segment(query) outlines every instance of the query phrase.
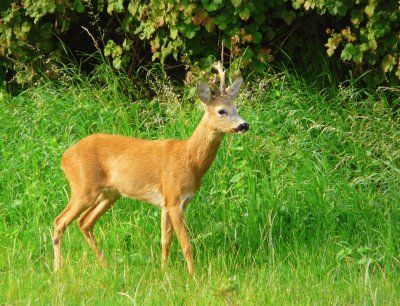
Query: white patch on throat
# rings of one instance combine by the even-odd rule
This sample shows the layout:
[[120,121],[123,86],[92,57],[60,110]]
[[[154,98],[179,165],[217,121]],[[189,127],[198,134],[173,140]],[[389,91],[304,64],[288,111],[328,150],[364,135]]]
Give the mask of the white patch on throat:
[[184,211],[187,206],[187,205],[193,197],[194,195],[195,194],[191,192],[187,192],[189,193],[186,193],[182,196],[180,206],[180,210],[183,211]]

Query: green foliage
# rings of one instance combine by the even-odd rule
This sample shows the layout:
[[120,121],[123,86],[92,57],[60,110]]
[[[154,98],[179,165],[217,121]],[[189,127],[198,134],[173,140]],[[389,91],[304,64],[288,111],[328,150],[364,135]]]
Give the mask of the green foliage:
[[[52,70],[52,60],[58,58],[55,35],[63,33],[69,29],[71,20],[75,12],[83,13],[85,8],[80,0],[74,0],[73,4],[68,1],[40,0],[33,0],[19,1],[5,0],[0,2],[0,66],[4,69],[16,72],[14,79],[19,83],[31,82],[40,71],[46,71],[48,77],[54,78],[59,75]],[[5,80],[5,76],[0,73],[0,80]]]
[[340,58],[344,61],[351,62],[355,64],[358,71],[361,72],[371,69],[375,70],[374,76],[371,76],[370,81],[378,83],[386,79],[400,78],[399,35],[400,25],[399,21],[400,15],[400,10],[398,1],[392,0],[388,1],[366,0],[349,1],[349,0],[334,1],[320,0],[301,1],[302,5],[306,10],[310,9],[315,9],[317,13],[323,15],[330,14],[336,16],[340,26],[333,29],[327,29],[327,32],[330,36],[326,45],[328,55],[332,56],[337,48],[341,46]]
[[[278,35],[282,27],[290,27],[297,21],[297,26],[306,33],[308,29],[301,26],[301,18],[309,18],[316,15],[333,16],[336,26],[325,29],[328,35],[326,45],[328,57],[336,55],[345,62],[354,63],[355,73],[362,73],[370,69],[379,69],[380,73],[375,73],[372,80],[376,83],[400,78],[399,40],[398,33],[400,29],[398,1],[356,0],[342,0],[338,1],[322,0],[242,0],[218,1],[204,0],[200,1],[146,0],[137,1],[109,0],[99,1],[96,7],[82,0],[66,0],[62,1],[48,0],[25,1],[5,0],[0,5],[0,63],[3,67],[17,71],[15,78],[18,82],[30,82],[38,71],[47,71],[46,60],[56,57],[60,46],[55,37],[62,37],[71,27],[72,23],[78,23],[80,19],[76,16],[84,15],[95,23],[93,16],[103,13],[118,20],[119,25],[103,24],[103,37],[111,37],[101,43],[101,49],[117,69],[126,67],[139,50],[132,48],[134,41],[143,40],[150,47],[153,61],[159,60],[163,65],[168,57],[182,62],[191,67],[194,72],[209,66],[209,56],[217,57],[220,50],[217,42],[222,40],[230,57],[230,65],[236,69],[246,67],[261,71],[273,60],[271,42],[278,43],[285,42],[287,37]],[[323,22],[318,25],[324,27],[329,22]]]

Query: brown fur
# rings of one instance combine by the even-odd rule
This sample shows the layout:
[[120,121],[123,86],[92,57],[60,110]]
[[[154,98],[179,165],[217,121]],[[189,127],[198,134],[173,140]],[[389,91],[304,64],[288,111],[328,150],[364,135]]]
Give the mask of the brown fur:
[[[69,204],[54,221],[54,233],[53,242],[55,271],[61,267],[61,235],[72,221],[79,217],[78,226],[90,246],[95,252],[99,260],[104,262],[103,255],[93,235],[94,224],[112,205],[121,196],[138,199],[162,207],[162,264],[166,265],[169,253],[173,229],[176,233],[187,261],[189,274],[194,272],[190,241],[183,219],[183,210],[190,199],[199,188],[202,177],[212,164],[225,133],[234,131],[237,126],[244,122],[238,115],[235,107],[231,102],[232,96],[211,97],[202,84],[200,96],[205,104],[205,114],[191,137],[186,140],[149,140],[105,134],[94,134],[83,139],[66,150],[62,158],[61,166],[71,187],[71,196]],[[230,116],[219,116],[217,111],[221,108],[228,109]],[[238,88],[233,90],[237,94]]]

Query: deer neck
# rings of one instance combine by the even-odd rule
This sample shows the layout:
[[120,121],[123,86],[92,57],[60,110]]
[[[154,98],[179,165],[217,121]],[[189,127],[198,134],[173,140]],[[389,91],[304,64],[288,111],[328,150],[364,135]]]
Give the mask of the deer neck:
[[204,114],[200,122],[192,135],[188,140],[188,151],[189,163],[191,168],[199,179],[200,179],[209,168],[214,160],[221,143],[224,134],[216,131],[211,128],[208,124],[206,114]]

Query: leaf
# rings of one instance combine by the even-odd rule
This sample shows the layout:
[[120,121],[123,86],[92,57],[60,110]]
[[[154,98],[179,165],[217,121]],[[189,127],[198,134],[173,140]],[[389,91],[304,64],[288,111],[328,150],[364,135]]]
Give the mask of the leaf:
[[123,12],[124,8],[123,4],[123,0],[110,0],[107,9],[107,13],[111,15],[115,10],[116,13],[120,13]]
[[325,45],[326,48],[327,46],[327,53],[329,57],[333,55],[335,50],[336,50],[342,40],[342,39],[339,35],[335,35],[332,37],[328,38],[328,42]]
[[232,16],[230,16],[227,14],[221,14],[212,19],[213,23],[218,26],[219,29],[223,30],[227,29],[229,23],[233,23],[232,20]]
[[[192,3],[188,5],[184,8],[183,12],[185,17],[189,17],[192,16],[193,12],[196,7],[196,4]],[[204,3],[203,4],[204,6]]]
[[157,16],[154,23],[156,28],[159,28],[163,26],[164,24],[164,17],[162,16]]
[[212,1],[214,0],[202,0],[203,7],[209,12],[215,11],[219,8],[222,3],[222,0]]
[[375,8],[375,4],[371,3],[365,7],[365,13],[368,17],[372,17],[374,14]]
[[200,27],[193,24],[188,24],[185,29],[186,30],[185,35],[185,36],[190,39],[194,38],[195,34],[196,36],[196,30],[197,32],[200,28]]
[[120,57],[123,51],[121,47],[122,46],[116,45],[115,48],[113,48],[111,56],[113,57],[111,58],[116,58]]
[[118,57],[114,59],[113,62],[112,62],[115,69],[120,69],[122,64],[122,62],[121,57]]
[[243,0],[231,0],[232,5],[236,8],[237,8],[241,5],[242,1]]
[[349,42],[353,42],[357,39],[355,35],[355,34],[352,33],[350,27],[348,27],[346,28],[341,30],[341,33],[345,39]]
[[194,24],[198,26],[202,24],[205,19],[208,15],[208,14],[202,7],[192,18],[193,24]]
[[207,32],[211,33],[215,29],[215,25],[213,19],[214,18],[208,17],[204,20],[204,22],[203,23],[207,31]]
[[106,45],[104,49],[104,55],[107,56],[111,55],[112,51],[115,46],[115,42],[112,40],[108,40]]
[[124,39],[122,46],[125,51],[130,51],[130,42],[126,39]]
[[158,50],[160,47],[161,46],[160,41],[160,37],[157,33],[154,39],[150,41],[151,46],[156,48]]
[[171,27],[170,30],[170,37],[174,40],[177,38],[178,34],[178,29],[175,27]]
[[31,28],[31,24],[25,21],[26,22],[23,22],[21,27],[21,31],[25,33],[29,32]]
[[243,60],[247,61],[251,60],[254,56],[254,53],[252,49],[248,48],[243,55]]
[[152,57],[152,61],[156,61],[155,60],[160,58],[160,52],[155,52]]
[[374,51],[378,48],[378,45],[376,40],[374,39],[376,38],[373,38],[369,40],[368,44],[371,50]]
[[362,63],[363,58],[363,54],[364,53],[360,52],[354,55],[353,56],[353,60],[354,62],[359,64]]
[[252,34],[248,34],[241,37],[241,39],[242,43],[252,43],[254,39]]
[[249,8],[246,5],[246,7],[242,9],[239,13],[240,18],[245,21],[247,21],[250,17],[251,12]]
[[384,58],[382,62],[381,67],[384,72],[385,73],[390,72],[393,68],[394,63],[395,65],[395,57],[393,55],[389,54],[387,54]]
[[344,60],[352,60],[354,55],[357,55],[360,51],[359,47],[352,44],[352,43],[348,43],[344,46],[346,47],[342,50],[341,57]]
[[253,43],[255,44],[259,44],[261,42],[262,38],[262,34],[259,32],[255,32],[253,35]]
[[352,249],[348,248],[344,248],[340,250],[336,255],[336,260],[340,262],[341,261],[345,258],[352,254]]
[[292,0],[292,5],[294,9],[300,9],[301,5],[304,3],[304,0]]
[[360,50],[363,52],[367,51],[371,48],[370,47],[367,43],[362,43],[364,44],[360,44]]
[[221,30],[225,30],[228,26],[227,23],[222,22],[218,24],[218,28]]
[[161,5],[163,4],[159,1],[161,0],[153,0],[151,1],[150,2],[151,8],[157,10],[162,9]]
[[110,16],[111,15],[114,9],[114,4],[113,3],[109,3],[109,5],[107,7],[107,12]]
[[128,10],[132,16],[135,16],[138,10],[138,5],[140,4],[136,1],[132,1],[134,2],[130,2],[128,6]]
[[230,179],[230,183],[234,184],[240,181],[244,175],[244,174],[245,173],[241,172],[236,174]]
[[216,25],[218,25],[222,23],[226,23],[227,21],[227,19],[225,15],[223,14],[219,14],[221,15],[216,16],[214,19]]
[[351,13],[351,23],[357,28],[363,19],[363,15],[361,10],[352,10]]
[[80,13],[84,13],[85,9],[85,7],[81,1],[82,0],[74,0],[73,7],[74,8],[76,12]]

